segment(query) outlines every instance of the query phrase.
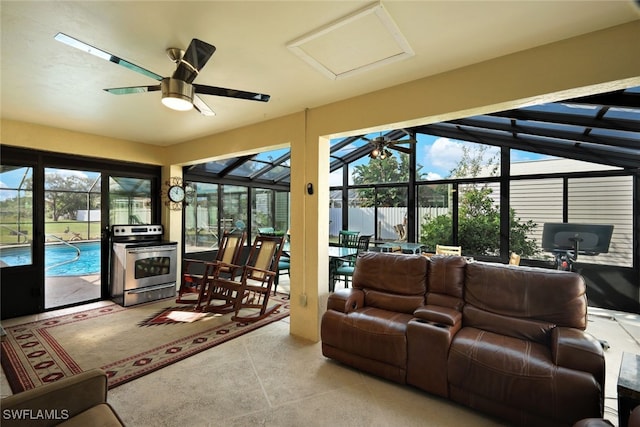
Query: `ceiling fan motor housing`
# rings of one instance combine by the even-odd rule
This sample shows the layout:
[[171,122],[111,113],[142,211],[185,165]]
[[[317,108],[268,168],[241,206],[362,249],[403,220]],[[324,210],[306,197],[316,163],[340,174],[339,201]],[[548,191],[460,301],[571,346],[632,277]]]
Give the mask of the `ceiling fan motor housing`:
[[[194,89],[192,85],[181,80],[168,77],[162,79],[161,84],[162,102],[170,108],[176,109],[190,110],[193,106]],[[178,106],[182,106],[179,109]]]

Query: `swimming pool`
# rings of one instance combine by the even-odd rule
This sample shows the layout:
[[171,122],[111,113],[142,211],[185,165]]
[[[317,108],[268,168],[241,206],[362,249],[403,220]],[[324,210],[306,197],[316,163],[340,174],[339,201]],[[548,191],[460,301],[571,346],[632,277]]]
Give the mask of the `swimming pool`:
[[[75,261],[77,254],[76,249],[64,244],[45,245],[45,276],[73,276],[99,274],[100,270],[100,241],[89,242],[73,243],[73,246],[80,250],[80,257]],[[0,253],[0,260],[10,266],[27,265],[31,263],[31,248],[26,246],[24,247],[15,247],[3,248]]]

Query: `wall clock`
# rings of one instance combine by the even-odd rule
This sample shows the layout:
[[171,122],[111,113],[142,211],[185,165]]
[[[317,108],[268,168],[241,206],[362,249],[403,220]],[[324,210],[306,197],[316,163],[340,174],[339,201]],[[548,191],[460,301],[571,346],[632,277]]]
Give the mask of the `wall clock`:
[[184,205],[188,204],[189,197],[192,192],[190,187],[183,182],[182,178],[178,177],[172,177],[165,182],[162,192],[162,196],[165,200],[165,205],[174,210],[181,210]]

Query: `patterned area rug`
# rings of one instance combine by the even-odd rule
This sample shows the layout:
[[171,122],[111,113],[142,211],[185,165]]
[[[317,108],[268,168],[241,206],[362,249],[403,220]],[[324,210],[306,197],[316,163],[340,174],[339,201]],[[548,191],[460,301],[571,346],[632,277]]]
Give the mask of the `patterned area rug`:
[[285,295],[279,294],[270,298],[269,305],[281,304],[280,308],[265,319],[252,323],[231,322],[231,314],[222,315],[209,313],[205,314],[192,311],[190,306],[177,306],[173,298],[126,308],[113,304],[98,308],[5,328],[6,336],[1,345],[1,361],[5,374],[14,393],[29,389],[97,367],[107,371],[109,389],[117,386],[283,318],[289,315],[289,302]]

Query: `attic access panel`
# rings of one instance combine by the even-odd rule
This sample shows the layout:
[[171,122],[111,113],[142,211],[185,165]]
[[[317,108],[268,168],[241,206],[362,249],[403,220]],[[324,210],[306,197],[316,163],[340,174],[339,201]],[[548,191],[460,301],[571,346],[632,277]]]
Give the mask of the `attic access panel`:
[[327,77],[334,80],[346,77],[393,62],[413,56],[414,52],[396,24],[382,4],[376,4],[362,9],[314,31],[291,42],[287,46],[291,51]]

